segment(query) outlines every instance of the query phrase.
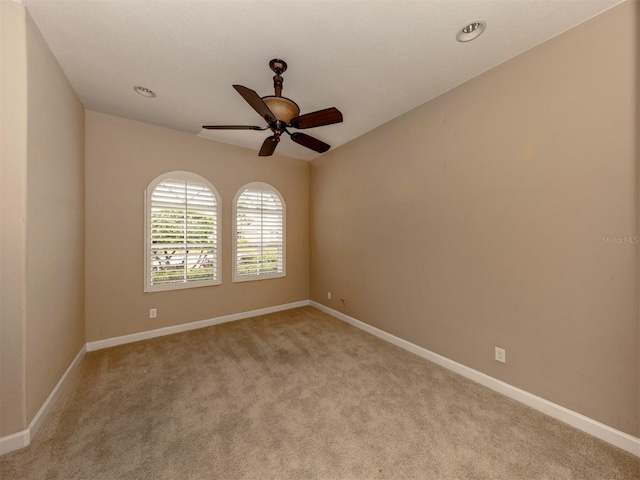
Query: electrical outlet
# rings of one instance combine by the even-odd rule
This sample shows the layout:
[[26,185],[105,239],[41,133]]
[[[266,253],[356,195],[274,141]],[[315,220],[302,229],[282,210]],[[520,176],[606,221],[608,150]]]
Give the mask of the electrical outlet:
[[502,348],[496,347],[495,348],[495,360],[504,363],[506,363],[506,350]]
[[331,300],[332,298],[332,294],[329,290],[327,293],[327,299]]
[[156,318],[157,316],[157,309],[155,308],[151,308],[149,311],[149,318]]

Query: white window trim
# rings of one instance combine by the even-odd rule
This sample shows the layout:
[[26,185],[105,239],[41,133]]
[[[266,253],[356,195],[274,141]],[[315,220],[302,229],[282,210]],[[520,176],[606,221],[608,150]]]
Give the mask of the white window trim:
[[[232,249],[232,262],[233,276],[232,281],[235,283],[239,282],[256,281],[286,277],[286,204],[282,195],[274,186],[264,182],[251,182],[242,186],[237,192],[233,200],[233,217],[232,222],[233,226]],[[237,270],[237,202],[246,189],[267,190],[273,192],[278,196],[282,206],[283,223],[282,226],[283,253],[282,264],[282,272],[265,274],[250,275],[242,276],[238,275]]]
[[[145,265],[144,284],[144,292],[148,293],[162,291],[166,291],[220,285],[222,282],[222,239],[221,235],[222,213],[222,203],[220,195],[214,186],[204,178],[194,173],[186,171],[171,171],[163,174],[157,177],[149,184],[145,190],[145,219],[144,224],[145,232],[144,261]],[[151,221],[151,205],[152,195],[155,189],[159,184],[168,179],[174,179],[180,181],[203,184],[209,188],[213,194],[216,200],[216,233],[217,245],[216,266],[217,278],[214,280],[204,280],[189,282],[159,285],[151,285],[151,265],[149,252],[151,237],[150,227]]]

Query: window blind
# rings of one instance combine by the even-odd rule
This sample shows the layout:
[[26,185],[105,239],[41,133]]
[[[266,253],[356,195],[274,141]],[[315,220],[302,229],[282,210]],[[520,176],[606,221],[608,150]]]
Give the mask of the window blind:
[[281,276],[284,272],[284,209],[280,197],[276,192],[263,189],[246,188],[238,198],[236,205],[236,276],[240,278],[258,276]]
[[218,280],[218,212],[216,196],[206,185],[173,179],[167,179],[158,184],[153,191],[151,198],[149,225],[149,238],[150,246],[148,250],[150,270],[150,285],[154,286],[196,282],[210,282]]

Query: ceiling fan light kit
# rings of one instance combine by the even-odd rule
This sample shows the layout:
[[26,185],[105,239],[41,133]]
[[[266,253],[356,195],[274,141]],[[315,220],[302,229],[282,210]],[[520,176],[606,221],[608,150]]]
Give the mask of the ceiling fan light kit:
[[273,113],[277,120],[283,121],[284,123],[289,124],[293,118],[298,117],[300,113],[299,106],[293,101],[285,97],[270,96],[266,96],[261,98]]
[[274,83],[275,95],[261,97],[254,91],[241,85],[232,85],[236,90],[267,123],[267,127],[240,125],[219,125],[203,126],[204,129],[219,130],[263,130],[272,129],[273,135],[264,140],[258,156],[269,156],[273,154],[282,134],[287,133],[294,142],[319,153],[323,153],[330,149],[329,145],[315,138],[300,132],[289,133],[288,128],[304,129],[339,123],[343,121],[342,113],[336,108],[332,107],[302,115],[300,115],[300,107],[292,100],[282,96],[283,82],[282,74],[288,69],[285,61],[278,59],[272,59],[269,63],[270,68],[275,74],[273,78]]

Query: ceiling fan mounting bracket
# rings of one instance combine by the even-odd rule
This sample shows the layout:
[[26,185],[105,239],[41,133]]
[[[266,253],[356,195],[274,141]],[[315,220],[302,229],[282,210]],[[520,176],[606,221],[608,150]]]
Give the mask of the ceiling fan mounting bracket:
[[276,59],[272,59],[269,63],[269,65],[271,69],[276,75],[280,75],[286,71],[287,69],[287,65],[285,61],[284,60]]

